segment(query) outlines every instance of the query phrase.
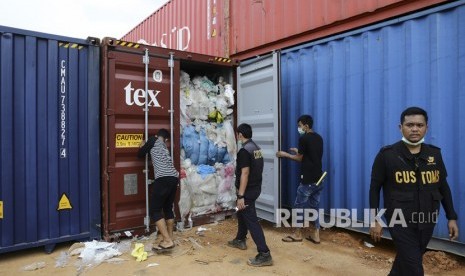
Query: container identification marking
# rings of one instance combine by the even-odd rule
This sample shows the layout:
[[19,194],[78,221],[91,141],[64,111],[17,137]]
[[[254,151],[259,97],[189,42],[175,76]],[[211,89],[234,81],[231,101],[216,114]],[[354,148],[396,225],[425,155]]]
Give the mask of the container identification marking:
[[66,195],[67,194],[63,193],[60,199],[58,204],[57,211],[69,209],[72,209],[72,206],[69,199]]
[[143,140],[143,134],[116,134],[115,145],[116,148],[138,148],[140,144]]
[[67,108],[66,104],[67,102],[66,85],[67,85],[66,80],[66,73],[67,69],[65,60],[61,60],[60,67],[60,92],[59,99],[60,97],[59,104],[59,116],[60,120],[59,129],[60,134],[59,135],[60,141],[59,150],[59,154],[60,158],[67,158],[66,139],[67,141]]

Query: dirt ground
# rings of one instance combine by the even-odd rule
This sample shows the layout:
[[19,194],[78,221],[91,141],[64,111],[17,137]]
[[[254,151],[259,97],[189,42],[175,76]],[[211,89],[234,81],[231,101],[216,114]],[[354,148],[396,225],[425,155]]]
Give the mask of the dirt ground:
[[[248,249],[243,251],[226,246],[226,242],[235,236],[237,222],[233,217],[213,224],[201,226],[207,229],[199,233],[197,227],[181,232],[175,232],[175,242],[177,246],[171,252],[159,255],[148,251],[148,257],[145,261],[137,262],[135,257],[130,254],[136,243],[143,243],[146,249],[159,242],[160,238],[156,239],[154,235],[131,240],[127,239],[120,242],[120,244],[127,243],[127,250],[123,254],[96,265],[84,265],[78,254],[71,256],[63,263],[65,267],[55,267],[61,256],[67,256],[79,243],[60,243],[51,254],[46,254],[43,248],[29,249],[0,255],[0,275],[113,275],[239,275],[310,275],[387,275],[392,264],[395,254],[391,241],[386,240],[369,249],[363,241],[371,242],[367,235],[333,228],[320,231],[321,244],[317,245],[306,240],[295,243],[284,243],[280,239],[290,233],[290,229],[276,228],[266,222],[262,222],[267,242],[272,254],[274,266],[255,268],[247,265],[247,259],[256,255],[256,247],[251,239],[247,240]],[[442,252],[428,251],[424,258],[425,274],[430,275],[465,275],[465,258],[459,257]],[[34,270],[24,270],[30,265],[41,267]]]

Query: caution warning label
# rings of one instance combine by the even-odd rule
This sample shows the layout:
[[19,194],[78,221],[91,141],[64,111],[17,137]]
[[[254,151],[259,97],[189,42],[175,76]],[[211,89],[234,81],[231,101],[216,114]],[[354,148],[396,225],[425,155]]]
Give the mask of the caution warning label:
[[72,209],[72,206],[69,199],[65,193],[64,192],[60,199],[58,205],[57,209],[58,211],[61,210]]
[[116,148],[134,148],[139,147],[140,144],[143,139],[143,134],[116,134],[115,145]]
[[0,219],[3,219],[3,201],[0,201]]

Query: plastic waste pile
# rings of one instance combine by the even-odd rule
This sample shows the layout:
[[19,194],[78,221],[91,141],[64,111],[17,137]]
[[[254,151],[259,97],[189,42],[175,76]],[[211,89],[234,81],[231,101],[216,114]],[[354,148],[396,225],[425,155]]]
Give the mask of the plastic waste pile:
[[222,77],[219,77],[216,84],[205,76],[196,76],[192,78],[185,72],[181,71],[180,91],[181,113],[181,158],[182,162],[181,181],[181,191],[179,204],[181,217],[185,218],[234,208],[236,198],[235,193],[234,178],[236,151],[236,142],[232,119],[235,92],[230,84],[225,83]]

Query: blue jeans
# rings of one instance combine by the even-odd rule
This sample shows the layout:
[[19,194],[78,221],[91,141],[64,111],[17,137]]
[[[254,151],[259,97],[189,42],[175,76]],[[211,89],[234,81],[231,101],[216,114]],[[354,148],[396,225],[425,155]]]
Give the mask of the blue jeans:
[[[297,189],[296,199],[294,205],[294,209],[314,209],[318,213],[320,198],[321,193],[323,189],[323,185],[321,184],[317,187],[315,183],[308,184],[304,184],[300,183]],[[315,228],[318,229],[320,228],[319,218],[317,214],[317,218],[315,222]],[[301,222],[300,220],[296,222]]]

